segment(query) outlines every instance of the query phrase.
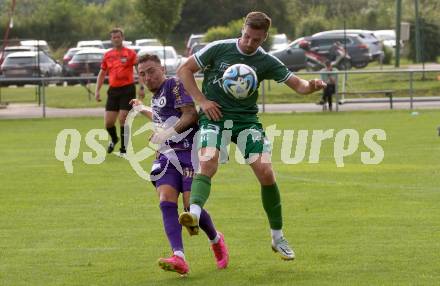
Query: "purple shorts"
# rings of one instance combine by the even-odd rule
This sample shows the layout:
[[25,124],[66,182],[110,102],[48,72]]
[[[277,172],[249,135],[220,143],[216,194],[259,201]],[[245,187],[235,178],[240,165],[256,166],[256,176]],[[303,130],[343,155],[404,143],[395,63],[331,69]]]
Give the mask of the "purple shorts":
[[[194,174],[193,166],[191,160],[191,150],[186,151],[182,150],[183,151],[175,151],[177,157],[170,157],[173,155],[165,154],[159,154],[159,157],[153,162],[152,169],[150,174],[153,185],[157,188],[161,185],[169,185],[173,187],[177,192],[182,193],[191,190],[192,179]],[[180,168],[176,167],[180,165]]]

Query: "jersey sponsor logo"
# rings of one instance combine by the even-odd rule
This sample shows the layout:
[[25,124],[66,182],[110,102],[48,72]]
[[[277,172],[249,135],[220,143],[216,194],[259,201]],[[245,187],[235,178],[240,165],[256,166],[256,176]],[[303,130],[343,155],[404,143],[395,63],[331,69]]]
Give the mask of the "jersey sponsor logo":
[[120,59],[121,63],[125,64],[128,60],[127,57],[121,57]]
[[223,62],[221,62],[219,66],[219,72],[223,73],[230,65],[231,67],[231,64]]
[[152,98],[151,103],[153,108],[154,107],[162,108],[166,105],[167,101],[165,95],[164,97],[164,92],[162,91],[159,97],[160,98]]

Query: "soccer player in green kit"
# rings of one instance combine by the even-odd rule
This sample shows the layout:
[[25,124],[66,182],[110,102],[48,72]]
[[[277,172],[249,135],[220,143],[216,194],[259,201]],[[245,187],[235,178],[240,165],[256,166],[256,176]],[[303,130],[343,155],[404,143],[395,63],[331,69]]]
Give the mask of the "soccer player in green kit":
[[[261,194],[263,206],[268,218],[271,230],[272,242],[272,250],[280,255],[282,259],[291,260],[295,258],[294,250],[289,245],[282,232],[282,216],[280,194],[270,160],[270,143],[265,136],[263,128],[257,117],[258,109],[257,105],[258,91],[243,99],[236,99],[222,89],[222,76],[227,67],[239,63],[245,64],[253,68],[256,73],[259,82],[265,79],[272,79],[285,84],[298,93],[307,94],[317,91],[326,86],[322,80],[315,79],[307,81],[299,78],[292,73],[277,59],[263,50],[260,45],[266,40],[271,23],[271,19],[265,14],[261,12],[251,12],[246,17],[240,38],[218,41],[211,43],[191,57],[179,69],[177,73],[188,93],[194,98],[201,108],[199,121],[200,129],[200,135],[198,141],[200,168],[192,183],[190,202],[190,211],[182,213],[179,217],[179,222],[186,227],[191,235],[198,234],[198,223],[201,211],[209,196],[211,187],[211,179],[217,171],[223,130],[228,129],[232,130],[231,140],[236,143],[261,184]],[[204,72],[202,91],[197,87],[194,74],[200,70]],[[244,131],[251,131],[252,136],[247,136],[245,144],[237,144],[238,135]]]

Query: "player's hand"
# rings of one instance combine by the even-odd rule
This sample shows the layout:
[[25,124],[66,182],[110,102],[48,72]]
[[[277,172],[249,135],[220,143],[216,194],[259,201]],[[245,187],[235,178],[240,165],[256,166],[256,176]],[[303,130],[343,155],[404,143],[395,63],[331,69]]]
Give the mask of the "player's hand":
[[323,80],[317,79],[313,79],[308,81],[309,85],[310,91],[313,92],[320,90],[326,87],[327,85]]
[[175,130],[173,127],[166,129],[159,132],[154,133],[151,137],[150,140],[153,144],[161,144],[173,136],[178,134]]
[[99,91],[96,91],[95,94],[95,100],[98,102],[102,101],[101,100]]
[[200,106],[208,118],[209,120],[218,121],[222,116],[222,114],[220,110],[221,106],[217,103],[206,99],[205,101],[200,102]]
[[137,105],[141,105],[143,104],[141,100],[137,99],[131,99],[129,103],[132,107],[139,106]]

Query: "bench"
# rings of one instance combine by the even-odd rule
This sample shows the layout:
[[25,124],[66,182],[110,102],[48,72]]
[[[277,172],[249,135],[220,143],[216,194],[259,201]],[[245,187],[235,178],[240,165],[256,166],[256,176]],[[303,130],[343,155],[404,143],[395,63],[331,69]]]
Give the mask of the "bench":
[[384,94],[386,98],[357,98],[343,99],[338,102],[341,106],[342,104],[361,103],[378,103],[389,102],[390,104],[390,109],[393,109],[393,96],[394,90],[375,90],[371,91],[349,92],[341,92],[337,94],[340,95],[363,95],[380,94]]

